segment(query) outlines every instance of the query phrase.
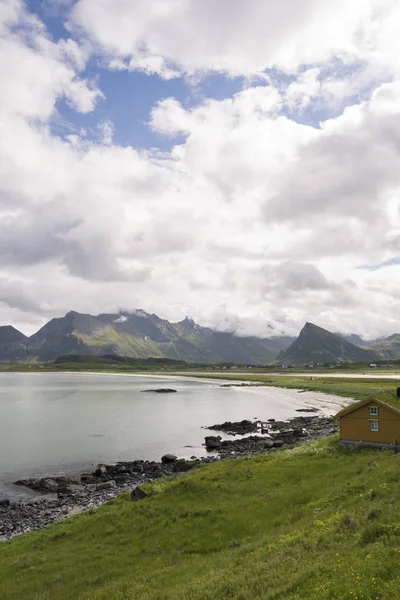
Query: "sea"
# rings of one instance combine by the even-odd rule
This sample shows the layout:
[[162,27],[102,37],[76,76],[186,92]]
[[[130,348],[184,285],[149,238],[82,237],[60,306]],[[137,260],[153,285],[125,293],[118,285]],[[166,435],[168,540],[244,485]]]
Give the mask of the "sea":
[[[178,377],[164,377],[135,375],[78,373],[5,373],[0,373],[0,499],[7,498],[25,500],[30,494],[29,490],[14,486],[12,482],[21,478],[72,473],[89,470],[99,463],[113,463],[126,460],[160,460],[164,453],[171,453],[183,458],[204,456],[207,452],[203,445],[207,426],[228,421],[282,419],[299,416],[298,409],[316,407],[325,415],[335,414],[345,403],[345,399],[321,393],[307,392],[271,387],[224,387],[226,381]],[[161,394],[149,392],[157,388],[173,388],[177,393]]]

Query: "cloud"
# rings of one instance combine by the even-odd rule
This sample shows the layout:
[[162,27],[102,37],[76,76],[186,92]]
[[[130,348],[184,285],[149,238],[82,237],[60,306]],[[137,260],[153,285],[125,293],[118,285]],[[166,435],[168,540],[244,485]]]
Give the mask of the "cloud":
[[162,76],[175,70],[190,75],[194,73],[212,70],[237,75],[242,74],[249,75],[274,67],[291,72],[296,71],[299,65],[326,61],[338,54],[357,54],[357,40],[363,38],[364,30],[368,28],[372,13],[377,3],[371,0],[355,0],[351,3],[341,0],[326,2],[311,0],[300,3],[293,0],[282,0],[279,4],[262,0],[213,0],[203,3],[192,0],[138,0],[133,3],[128,0],[104,0],[100,3],[87,0],[78,0],[70,14],[71,26],[79,27],[106,53],[115,60],[133,62],[136,68],[158,73]]
[[[400,253],[399,185],[400,111],[400,84],[392,51],[397,48],[387,15],[395,8],[388,2],[373,14],[370,2],[296,3],[253,3],[227,2],[196,3],[188,1],[76,3],[70,15],[71,30],[79,24],[81,37],[54,42],[39,19],[28,12],[21,2],[8,0],[0,5],[0,78],[11,83],[0,97],[0,319],[31,331],[47,319],[72,309],[92,313],[141,308],[175,321],[189,315],[202,324],[249,335],[295,334],[307,319],[337,331],[354,331],[369,337],[398,330],[399,265],[386,262]],[[166,69],[186,74],[216,70],[249,75],[244,88],[230,98],[219,100],[204,97],[189,108],[182,98],[163,97],[149,111],[150,132],[168,138],[171,148],[141,150],[117,145],[109,115],[95,109],[102,100],[101,79],[91,79],[86,68],[94,53],[103,58],[146,71],[145,64],[166,78]],[[64,138],[57,136],[53,127],[61,100],[77,112],[91,111],[98,139],[88,140],[78,129]],[[300,123],[316,103],[349,97],[373,83],[368,95],[353,99],[350,106],[313,126]],[[249,76],[274,64],[297,75],[254,80]],[[332,65],[336,54],[352,68],[345,75],[337,73]],[[359,264],[389,264],[376,272],[359,269]],[[383,82],[374,79],[379,64],[385,65]],[[346,89],[331,91],[340,80]]]

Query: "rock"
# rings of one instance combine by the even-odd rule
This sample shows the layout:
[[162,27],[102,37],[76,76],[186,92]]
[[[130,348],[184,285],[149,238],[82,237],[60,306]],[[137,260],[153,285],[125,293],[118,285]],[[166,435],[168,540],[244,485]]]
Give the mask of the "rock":
[[221,436],[209,436],[205,437],[205,443],[207,450],[211,450],[220,448],[222,440]]
[[316,408],[304,408],[300,409],[296,409],[296,412],[307,413],[315,413],[319,412],[320,409]]
[[96,481],[96,479],[92,474],[84,473],[80,476],[80,481],[82,484],[86,484],[95,483]]
[[10,500],[6,499],[2,499],[4,500],[0,500],[0,508],[8,508],[10,505]]
[[177,391],[178,390],[167,388],[159,388],[157,389],[152,389],[142,390],[142,392],[163,393],[176,393]]
[[103,483],[98,484],[95,489],[98,491],[108,490],[112,489],[116,487],[116,483],[115,480],[110,480]]
[[59,488],[58,484],[54,479],[48,478],[43,478],[39,480],[37,489],[40,491],[44,492],[53,493],[57,492]]
[[303,430],[301,429],[293,429],[291,433],[294,437],[298,437],[303,435]]
[[272,418],[273,419],[268,419],[268,421],[266,422],[271,423],[275,423],[276,420]]
[[102,475],[106,474],[107,470],[106,465],[100,463],[94,472],[94,475],[98,477],[102,476]]
[[283,446],[284,445],[284,441],[280,439],[275,439],[277,440],[273,440],[273,447],[275,448],[279,448]]
[[236,435],[244,435],[249,433],[253,433],[257,432],[258,426],[258,421],[253,422],[249,420],[244,420],[240,422],[227,422],[220,424],[218,424],[207,427],[207,429],[213,430],[222,431],[229,434]]
[[131,493],[131,499],[132,501],[136,501],[144,499],[150,496],[152,494],[148,494],[146,491],[145,492],[141,486],[137,486]]
[[161,461],[164,464],[168,464],[176,462],[177,458],[175,455],[171,454],[164,454],[166,455],[162,456]]

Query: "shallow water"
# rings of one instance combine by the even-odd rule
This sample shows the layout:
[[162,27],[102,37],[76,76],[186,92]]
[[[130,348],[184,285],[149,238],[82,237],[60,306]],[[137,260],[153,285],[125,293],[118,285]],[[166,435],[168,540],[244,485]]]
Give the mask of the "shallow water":
[[[253,388],[221,387],[222,382],[182,378],[66,373],[0,373],[0,497],[24,497],[30,493],[9,484],[17,478],[59,473],[88,468],[97,463],[139,459],[159,460],[164,453],[171,452],[181,457],[202,456],[207,453],[202,445],[207,432],[201,427],[227,421],[238,421],[244,419],[285,419],[298,414],[295,409],[307,406],[320,406],[325,414],[334,414],[340,405],[345,404],[345,399],[312,392],[299,394],[294,390],[260,387]],[[141,392],[148,388],[173,387],[179,392],[167,395]]]

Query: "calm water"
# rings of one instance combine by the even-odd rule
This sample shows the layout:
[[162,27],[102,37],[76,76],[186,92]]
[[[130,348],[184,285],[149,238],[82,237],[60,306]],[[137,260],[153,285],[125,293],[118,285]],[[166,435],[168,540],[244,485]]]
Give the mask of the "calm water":
[[[18,373],[0,373],[0,496],[25,496],[26,492],[9,484],[19,477],[65,472],[90,466],[99,462],[140,459],[159,460],[164,453],[171,452],[181,457],[200,456],[206,454],[202,444],[207,433],[201,427],[228,420],[286,418],[295,414],[296,408],[322,403],[328,415],[336,411],[338,399],[320,394],[298,394],[294,391],[275,388],[223,388],[217,383],[197,380],[109,375]],[[142,393],[146,388],[171,387],[179,391],[175,394],[167,395]]]

